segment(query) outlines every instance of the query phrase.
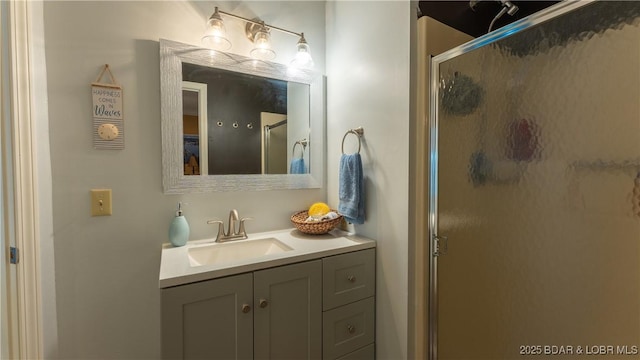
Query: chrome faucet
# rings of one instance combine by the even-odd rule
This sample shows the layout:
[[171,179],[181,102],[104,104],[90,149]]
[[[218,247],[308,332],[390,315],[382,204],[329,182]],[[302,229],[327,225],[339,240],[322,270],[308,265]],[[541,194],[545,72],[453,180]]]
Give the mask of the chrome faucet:
[[[244,239],[248,238],[245,228],[244,223],[247,220],[252,220],[252,218],[240,218],[236,209],[232,209],[229,214],[228,227],[226,233],[224,230],[224,225],[223,221],[219,220],[211,220],[207,221],[207,224],[218,224],[218,232],[215,241],[218,242],[223,242],[227,241],[240,239]],[[236,232],[236,222],[240,221],[239,227]]]

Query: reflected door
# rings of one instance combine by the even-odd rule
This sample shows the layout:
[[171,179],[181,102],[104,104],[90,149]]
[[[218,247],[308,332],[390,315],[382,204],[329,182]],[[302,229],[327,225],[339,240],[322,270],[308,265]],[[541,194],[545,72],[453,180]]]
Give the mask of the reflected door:
[[207,84],[187,81],[182,81],[183,125],[183,143],[184,175],[208,175],[208,123],[207,110],[208,106],[207,95]]
[[288,123],[286,114],[281,114],[262,112],[261,115],[262,141],[261,145],[262,171],[263,174],[287,174],[287,145]]
[[556,8],[558,16],[486,46],[467,47],[460,56],[445,55],[434,58],[438,81],[437,116],[432,126],[434,163],[432,178],[432,218],[434,229],[432,277],[432,359],[622,359],[639,358],[640,334],[640,101],[640,3],[636,2],[599,2],[567,8],[566,3]]

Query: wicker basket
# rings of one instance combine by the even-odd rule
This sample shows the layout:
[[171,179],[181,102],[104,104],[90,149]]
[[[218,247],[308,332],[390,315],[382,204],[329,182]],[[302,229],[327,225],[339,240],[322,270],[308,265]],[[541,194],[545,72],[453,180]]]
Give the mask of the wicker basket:
[[[325,220],[317,222],[304,222],[308,217],[308,211],[304,210],[296,213],[291,216],[291,221],[299,231],[307,234],[311,234],[315,235],[324,234],[335,228],[338,224],[339,225],[342,219],[342,215],[338,215],[338,217],[334,219]],[[336,213],[338,212],[335,210],[330,210]]]

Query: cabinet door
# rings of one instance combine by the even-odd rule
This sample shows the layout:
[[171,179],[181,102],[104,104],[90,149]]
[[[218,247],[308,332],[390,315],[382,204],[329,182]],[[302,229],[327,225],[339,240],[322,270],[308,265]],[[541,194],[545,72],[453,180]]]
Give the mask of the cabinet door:
[[297,360],[308,359],[320,359],[322,354],[322,299],[321,288],[322,284],[321,275],[322,268],[320,260],[307,262],[254,272],[254,303],[256,307],[254,315],[254,339],[255,359],[275,359],[280,360],[293,359]]
[[165,289],[161,290],[162,312],[162,359],[253,359],[253,319],[252,298],[253,282],[252,275],[250,273]]

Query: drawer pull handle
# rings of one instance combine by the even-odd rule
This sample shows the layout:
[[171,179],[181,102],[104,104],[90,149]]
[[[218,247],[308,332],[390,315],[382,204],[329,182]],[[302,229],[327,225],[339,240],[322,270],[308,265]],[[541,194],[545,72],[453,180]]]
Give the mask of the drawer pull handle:
[[243,313],[247,313],[251,311],[251,306],[247,304],[243,304],[242,307],[242,311]]
[[353,275],[349,275],[347,278],[348,281],[354,283],[356,281],[356,277]]
[[350,324],[347,324],[347,329],[350,334],[354,334],[356,330],[355,326]]
[[259,304],[260,307],[263,308],[267,307],[268,305],[268,301],[265,299],[260,299]]

